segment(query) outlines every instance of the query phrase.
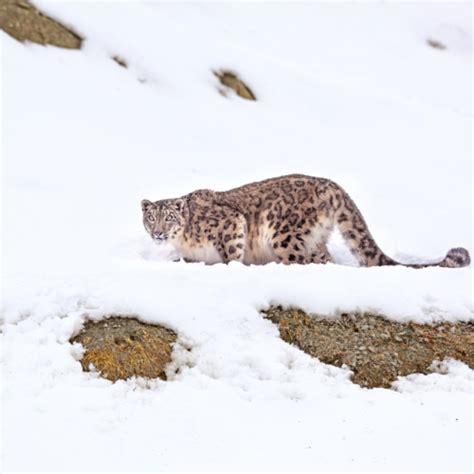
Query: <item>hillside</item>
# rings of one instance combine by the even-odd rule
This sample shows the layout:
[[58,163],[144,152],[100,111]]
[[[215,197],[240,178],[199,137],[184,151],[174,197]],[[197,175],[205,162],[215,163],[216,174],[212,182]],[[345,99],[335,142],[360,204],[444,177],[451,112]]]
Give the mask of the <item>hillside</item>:
[[[378,384],[386,388],[362,388],[350,368],[350,357],[327,359],[294,333],[286,336],[275,308],[302,309],[285,328],[304,318],[345,325],[343,314],[354,314],[353,327],[363,326],[357,315],[377,315],[388,322],[383,331],[403,336],[395,350],[410,352],[402,323],[433,344],[469,345],[473,336],[472,268],[358,268],[337,234],[330,245],[338,264],[246,266],[236,263],[209,266],[179,262],[168,247],[154,243],[143,229],[140,200],[177,197],[197,189],[224,190],[261,179],[293,173],[331,178],[345,188],[360,208],[378,244],[389,255],[405,263],[440,260],[452,246],[472,249],[472,14],[470,4],[304,3],[106,3],[34,1],[34,5],[51,21],[57,21],[75,36],[79,50],[19,41],[0,30],[2,65],[2,315],[3,469],[9,471],[337,470],[472,471],[472,400],[474,372],[466,363],[473,351],[466,346],[464,362],[448,358],[454,352],[433,350],[447,359],[433,362],[432,368]],[[110,381],[81,368],[84,348],[70,342],[89,320],[102,322],[112,315],[123,315],[166,327],[177,336],[165,378]],[[442,327],[438,340],[423,333],[422,324]],[[354,350],[369,363],[371,351],[354,343]],[[373,333],[384,323],[369,322]],[[467,339],[456,339],[459,326]]]

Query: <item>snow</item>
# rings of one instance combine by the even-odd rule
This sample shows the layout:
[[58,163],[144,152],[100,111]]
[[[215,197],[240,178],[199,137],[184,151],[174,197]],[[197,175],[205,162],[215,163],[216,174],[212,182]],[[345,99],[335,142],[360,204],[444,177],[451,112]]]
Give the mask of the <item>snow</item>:
[[[438,362],[430,375],[415,374],[398,380],[392,389],[362,389],[349,381],[350,371],[325,365],[280,340],[277,328],[258,313],[274,303],[335,317],[342,311],[369,310],[398,321],[472,321],[472,266],[462,269],[356,268],[336,236],[332,245],[339,260],[351,266],[206,265],[173,262],[173,252],[150,241],[141,224],[140,200],[176,197],[199,188],[223,190],[251,181],[296,172],[331,178],[348,191],[362,211],[379,245],[391,256],[407,262],[441,259],[449,248],[463,245],[472,253],[472,69],[471,11],[469,4],[171,3],[61,3],[40,1],[34,3],[87,38],[79,52],[19,43],[0,31],[2,51],[3,270],[2,295],[3,438],[4,470],[379,470],[471,471],[473,371],[458,361]],[[81,348],[67,343],[87,318],[100,319],[111,313],[127,314],[171,327],[179,334],[169,381],[128,380],[113,384],[80,369]],[[251,103],[234,96],[221,97],[212,69],[233,68],[250,86],[259,100]],[[428,37],[442,42],[448,48],[439,51],[426,45]],[[130,66],[122,69],[109,57],[118,53]]]

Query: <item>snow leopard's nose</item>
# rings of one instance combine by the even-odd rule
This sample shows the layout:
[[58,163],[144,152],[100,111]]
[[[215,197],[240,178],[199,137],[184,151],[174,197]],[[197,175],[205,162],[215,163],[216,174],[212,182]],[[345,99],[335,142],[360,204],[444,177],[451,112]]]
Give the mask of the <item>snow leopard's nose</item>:
[[165,238],[165,234],[162,232],[153,232],[152,235],[153,239],[158,240],[164,240]]

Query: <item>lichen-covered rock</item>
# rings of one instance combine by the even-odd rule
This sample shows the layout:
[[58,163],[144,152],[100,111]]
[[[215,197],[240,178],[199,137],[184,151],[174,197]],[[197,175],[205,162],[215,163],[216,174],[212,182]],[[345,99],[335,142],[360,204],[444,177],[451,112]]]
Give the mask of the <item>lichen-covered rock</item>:
[[49,44],[63,48],[76,49],[81,48],[82,38],[65,26],[42,13],[37,9],[27,0],[0,0],[0,28],[13,37],[21,42],[28,41],[43,44]]
[[403,376],[413,373],[429,373],[432,361],[450,358],[459,360],[474,368],[474,322],[466,322],[433,324],[399,323],[388,320],[380,316],[368,314],[344,314],[338,319],[328,319],[317,315],[311,316],[298,309],[283,309],[279,307],[273,307],[265,312],[265,317],[278,325],[281,338],[323,362],[337,366],[347,365],[353,372],[352,381],[364,387],[389,387],[398,376]]
[[[236,94],[245,99],[255,101],[256,97],[248,85],[245,84],[242,79],[239,78],[236,73],[226,70],[221,70],[219,71],[213,71],[214,75],[218,78],[221,84],[226,88],[234,90]],[[225,94],[225,89],[220,89],[224,96]]]
[[71,340],[72,343],[79,343],[84,346],[85,352],[81,362],[84,371],[95,370],[100,372],[101,376],[112,381],[129,378],[133,376],[141,377],[166,379],[165,369],[171,360],[172,347],[177,337],[176,333],[169,329],[158,325],[146,324],[130,317],[114,316],[98,322],[87,321],[80,333]]

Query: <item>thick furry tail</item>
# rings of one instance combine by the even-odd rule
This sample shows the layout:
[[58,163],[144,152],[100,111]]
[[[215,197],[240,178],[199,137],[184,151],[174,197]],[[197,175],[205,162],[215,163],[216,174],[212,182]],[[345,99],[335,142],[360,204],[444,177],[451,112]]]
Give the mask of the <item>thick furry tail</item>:
[[382,251],[373,238],[361,213],[354,202],[344,190],[340,189],[340,205],[335,213],[335,220],[340,230],[342,235],[349,246],[353,255],[354,255],[362,266],[374,266],[399,265],[414,268],[421,268],[437,266],[451,268],[456,268],[468,266],[471,262],[469,252],[463,248],[452,248],[447,254],[444,259],[438,262],[417,264],[404,264],[396,261],[388,256]]
[[471,259],[468,251],[464,248],[458,247],[460,248],[453,248],[449,250],[445,258],[441,261],[437,263],[431,264],[409,265],[407,266],[413,266],[416,268],[421,268],[429,266],[437,266],[451,268],[455,268],[464,267],[470,265]]
[[469,252],[465,249],[460,247],[450,249],[444,259],[438,262],[429,263],[411,264],[406,264],[398,262],[385,255],[381,258],[379,265],[399,265],[412,268],[440,267],[453,268],[458,268],[467,266],[471,263]]

